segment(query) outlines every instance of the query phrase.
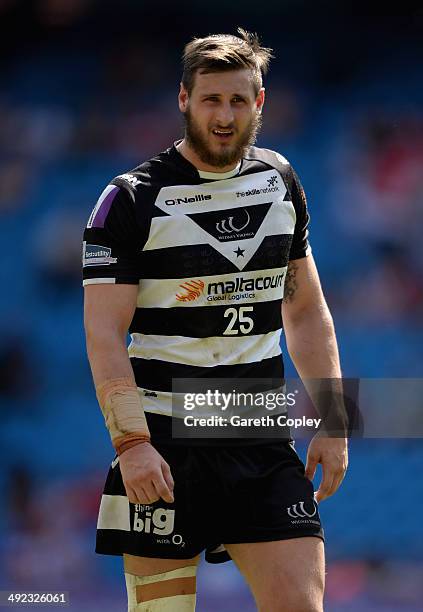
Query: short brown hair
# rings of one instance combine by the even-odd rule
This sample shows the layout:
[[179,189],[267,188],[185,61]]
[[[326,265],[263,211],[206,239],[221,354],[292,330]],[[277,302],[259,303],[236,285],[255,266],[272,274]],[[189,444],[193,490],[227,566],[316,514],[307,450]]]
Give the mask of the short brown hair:
[[248,32],[242,28],[238,28],[238,36],[225,34],[210,35],[204,38],[195,38],[185,46],[182,59],[183,65],[182,83],[186,90],[191,93],[194,85],[195,75],[198,70],[202,74],[242,69],[246,68],[252,70],[252,80],[256,96],[262,86],[262,76],[267,72],[272,54],[272,49],[262,47],[257,34]]

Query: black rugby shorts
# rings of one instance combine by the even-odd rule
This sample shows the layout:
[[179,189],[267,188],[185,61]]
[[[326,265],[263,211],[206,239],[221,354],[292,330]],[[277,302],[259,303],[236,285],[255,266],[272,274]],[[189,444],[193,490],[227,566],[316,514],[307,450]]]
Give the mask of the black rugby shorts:
[[232,543],[264,542],[311,536],[324,537],[312,483],[304,474],[304,466],[290,442],[285,440],[256,446],[232,447],[154,445],[170,466],[175,483],[173,504],[160,500],[150,505],[128,504],[117,458],[113,462],[106,480],[99,513],[96,543],[96,553],[120,555],[124,553],[146,557],[182,559],[194,557],[205,549],[207,561],[214,563],[230,560],[229,556],[222,545]]

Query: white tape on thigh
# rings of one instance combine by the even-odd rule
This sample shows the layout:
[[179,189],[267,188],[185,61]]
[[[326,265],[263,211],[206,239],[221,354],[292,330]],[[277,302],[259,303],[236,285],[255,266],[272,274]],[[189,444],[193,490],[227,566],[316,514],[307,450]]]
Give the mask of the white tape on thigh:
[[[150,576],[139,576],[125,572],[125,577],[128,596],[128,612],[195,612],[196,594],[191,592],[184,594],[177,594],[175,595],[169,594],[173,591],[184,591],[183,585],[186,584],[188,591],[192,591],[192,579],[196,577],[197,566],[187,566],[167,572]],[[149,592],[155,594],[154,598],[150,598]],[[153,589],[148,589],[147,585],[154,585]],[[148,598],[144,601],[140,601],[144,598],[144,595]]]

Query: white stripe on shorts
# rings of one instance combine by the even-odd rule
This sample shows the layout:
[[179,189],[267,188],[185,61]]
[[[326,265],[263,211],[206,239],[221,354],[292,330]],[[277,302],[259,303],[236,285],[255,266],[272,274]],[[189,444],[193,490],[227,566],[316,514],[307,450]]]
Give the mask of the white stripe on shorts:
[[126,531],[130,531],[130,516],[129,501],[127,496],[115,495],[107,495],[103,494],[101,500],[97,525],[97,529],[113,529]]

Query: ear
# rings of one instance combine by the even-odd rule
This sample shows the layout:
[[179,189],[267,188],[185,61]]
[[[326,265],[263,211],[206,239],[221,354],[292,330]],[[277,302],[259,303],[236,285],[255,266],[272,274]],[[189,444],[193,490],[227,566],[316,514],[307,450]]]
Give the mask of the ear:
[[187,110],[188,105],[189,97],[188,91],[186,90],[184,86],[181,81],[180,86],[180,90],[178,96],[178,102],[180,111],[183,113]]
[[261,114],[265,99],[265,89],[263,86],[259,91],[256,100],[256,105],[257,111]]

